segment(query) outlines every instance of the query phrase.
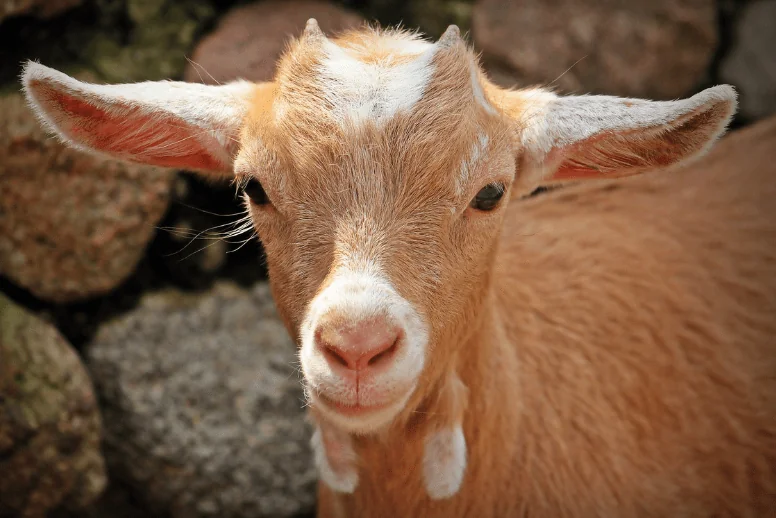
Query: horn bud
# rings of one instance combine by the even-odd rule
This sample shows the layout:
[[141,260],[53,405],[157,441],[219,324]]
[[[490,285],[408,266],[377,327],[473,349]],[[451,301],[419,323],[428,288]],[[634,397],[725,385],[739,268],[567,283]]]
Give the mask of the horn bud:
[[453,46],[462,41],[459,27],[451,23],[439,39],[437,43],[438,46],[444,48],[448,48]]
[[327,38],[321,30],[317,21],[315,18],[310,18],[307,22],[303,34],[304,38],[310,41],[322,41]]

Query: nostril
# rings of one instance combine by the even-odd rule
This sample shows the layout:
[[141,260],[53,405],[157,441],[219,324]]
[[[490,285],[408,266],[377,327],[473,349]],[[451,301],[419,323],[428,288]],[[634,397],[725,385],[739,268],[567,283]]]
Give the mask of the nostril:
[[387,359],[392,356],[396,349],[399,341],[398,335],[397,337],[389,348],[382,351],[377,354],[369,359],[367,363],[368,366],[373,366],[382,360]]
[[326,344],[321,348],[328,360],[346,367],[349,365],[347,360],[336,350],[332,348]]
[[383,318],[353,323],[347,322],[334,324],[330,322],[319,326],[315,333],[315,346],[331,367],[343,367],[352,371],[360,371],[375,368],[379,365],[386,365],[399,348],[403,334],[396,326],[388,325]]

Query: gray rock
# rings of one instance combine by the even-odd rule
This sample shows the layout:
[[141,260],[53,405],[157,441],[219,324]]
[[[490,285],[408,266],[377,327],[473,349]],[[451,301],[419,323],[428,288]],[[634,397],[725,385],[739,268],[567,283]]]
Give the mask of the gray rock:
[[220,283],[204,296],[168,291],[146,296],[135,311],[103,326],[88,349],[88,363],[101,399],[106,426],[105,451],[111,470],[135,488],[157,512],[169,512],[174,517],[225,517],[294,516],[314,510],[316,477],[309,447],[310,430],[305,418],[302,390],[296,370],[296,349],[275,312],[269,289],[264,283],[247,292],[231,284]]
[[734,84],[740,92],[739,109],[741,116],[750,119],[760,119],[776,112],[776,31],[773,26],[776,21],[776,0],[760,0],[745,5],[736,26],[734,43],[721,64],[720,74],[723,81]]
[[70,302],[106,293],[117,286],[133,272],[154,234],[156,225],[168,207],[174,175],[173,171],[101,158],[69,148],[44,131],[20,93],[0,96],[0,272],[42,299],[58,302]]
[[93,502],[106,487],[105,463],[100,450],[101,421],[91,382],[78,356],[57,330],[0,294],[0,517],[44,518],[49,511],[60,508],[79,509]]
[[486,64],[497,81],[508,86],[519,85],[548,84],[564,93],[600,93],[661,99],[673,98],[687,94],[704,78],[717,44],[716,5],[714,0],[561,0],[478,0],[474,9],[472,25],[475,44],[482,49]]

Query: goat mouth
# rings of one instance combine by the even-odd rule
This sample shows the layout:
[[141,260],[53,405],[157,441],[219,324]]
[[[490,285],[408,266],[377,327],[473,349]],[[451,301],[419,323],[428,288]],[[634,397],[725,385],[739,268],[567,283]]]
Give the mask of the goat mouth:
[[345,431],[358,434],[368,434],[388,426],[405,407],[414,390],[409,390],[403,395],[378,404],[366,405],[359,403],[355,405],[342,403],[325,396],[319,393],[310,395],[312,406],[319,413],[321,417]]
[[315,398],[317,403],[331,411],[334,411],[343,416],[360,416],[381,411],[393,406],[395,401],[373,405],[365,405],[358,403],[354,404],[347,404],[336,401],[322,394],[315,395]]

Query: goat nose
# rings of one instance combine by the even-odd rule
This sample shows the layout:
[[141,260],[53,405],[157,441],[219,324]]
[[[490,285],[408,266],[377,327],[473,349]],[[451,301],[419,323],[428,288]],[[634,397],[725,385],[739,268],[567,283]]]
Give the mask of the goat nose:
[[400,340],[401,331],[399,327],[392,324],[385,318],[378,317],[369,320],[354,322],[326,322],[327,318],[319,323],[316,335],[316,345],[326,358],[330,365],[355,371],[364,371],[376,368],[381,365],[387,365],[393,356]]

